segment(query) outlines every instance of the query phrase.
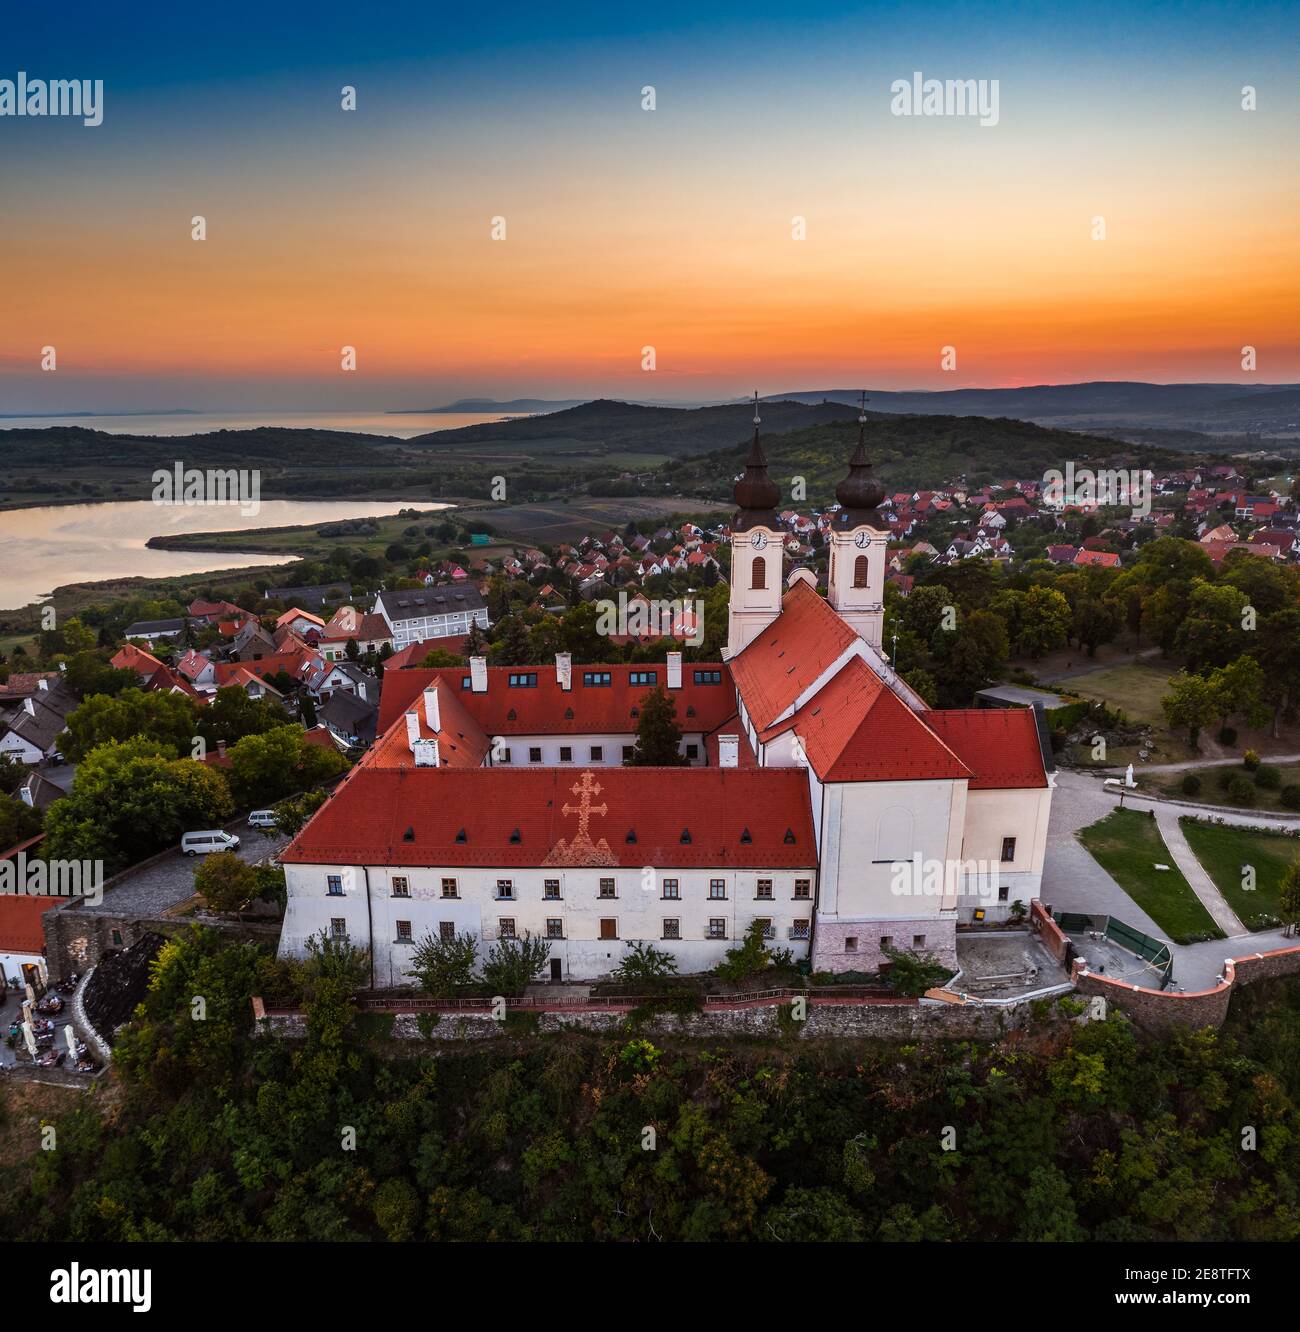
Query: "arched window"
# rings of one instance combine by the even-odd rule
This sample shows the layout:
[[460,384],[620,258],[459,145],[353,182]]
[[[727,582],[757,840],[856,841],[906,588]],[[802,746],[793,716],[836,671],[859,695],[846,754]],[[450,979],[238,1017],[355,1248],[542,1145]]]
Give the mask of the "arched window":
[[878,820],[876,853],[874,859],[878,862],[897,862],[911,859],[914,849],[914,824],[912,812],[905,807],[895,806],[884,810]]
[[765,568],[765,558],[761,556],[755,558],[752,565],[751,584],[751,589],[765,589],[766,585]]
[[853,588],[866,588],[868,584],[868,556],[860,555],[855,558],[853,584]]

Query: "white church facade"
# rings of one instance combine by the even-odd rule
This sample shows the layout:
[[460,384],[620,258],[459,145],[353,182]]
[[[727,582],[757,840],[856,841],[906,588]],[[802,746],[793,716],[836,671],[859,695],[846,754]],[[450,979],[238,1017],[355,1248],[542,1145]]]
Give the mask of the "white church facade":
[[[784,534],[775,517],[780,492],[768,476],[756,419],[747,469],[736,485],[727,648],[722,662],[684,664],[676,652],[661,664],[577,665],[561,653],[553,666],[491,667],[478,657],[464,667],[391,671],[385,678],[377,743],[282,854],[289,892],[280,952],[298,956],[321,930],[369,949],[376,986],[408,984],[410,956],[421,938],[474,932],[484,943],[529,932],[550,940],[549,978],[588,981],[611,973],[633,940],[672,952],[682,974],[710,968],[759,919],[769,940],[823,972],[874,972],[892,951],[917,951],[954,966],[957,921],[1002,919],[1040,889],[1051,795],[1050,748],[1032,709],[932,709],[892,671],[881,650],[887,535],[862,437],[838,492],[825,599],[807,569],[784,575]],[[640,706],[657,687],[674,700],[686,767],[623,767],[635,740]]]

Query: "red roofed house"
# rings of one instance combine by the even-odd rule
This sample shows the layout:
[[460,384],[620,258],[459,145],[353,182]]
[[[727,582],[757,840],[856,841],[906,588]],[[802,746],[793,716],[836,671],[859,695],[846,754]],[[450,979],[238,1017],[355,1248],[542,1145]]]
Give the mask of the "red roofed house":
[[1080,548],[1075,556],[1073,563],[1078,566],[1120,567],[1120,556],[1113,552]]
[[[824,971],[875,971],[895,948],[955,963],[958,919],[1001,919],[1040,890],[1051,796],[1050,755],[1033,709],[933,711],[891,668],[881,650],[887,527],[861,433],[829,527],[828,595],[822,598],[808,569],[786,574],[778,501],[756,430],[745,472],[735,487],[727,645],[721,662],[685,662],[677,651],[661,662],[577,666],[562,652],[552,666],[490,667],[478,656],[463,667],[385,671],[377,741],[282,854],[289,892],[280,953],[296,957],[321,929],[369,949],[377,987],[409,983],[412,952],[422,938],[474,933],[486,942],[530,933],[550,941],[549,979],[591,979],[612,973],[635,940],[669,950],[683,973],[711,968],[756,921],[770,940]],[[646,695],[662,688],[675,704],[687,767],[626,767]]]
[[165,664],[160,659],[131,643],[127,643],[114,654],[109,663],[114,669],[134,671],[142,684],[147,681]]
[[371,612],[361,612],[348,605],[339,608],[321,630],[319,648],[326,661],[345,660],[348,641],[355,641],[359,652],[379,651],[386,643],[391,649],[393,642],[392,633],[384,616]]
[[[31,891],[39,847],[45,835],[39,834],[0,852],[0,867],[7,880],[0,898],[0,987],[19,988],[30,982],[39,994],[47,981],[45,958],[45,938],[42,921],[46,912],[73,899]],[[51,879],[45,886],[55,886]]]

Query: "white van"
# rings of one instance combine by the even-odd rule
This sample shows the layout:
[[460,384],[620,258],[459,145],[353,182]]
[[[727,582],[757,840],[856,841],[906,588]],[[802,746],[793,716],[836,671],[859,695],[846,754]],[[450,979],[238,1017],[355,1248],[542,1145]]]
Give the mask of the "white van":
[[185,855],[192,856],[216,852],[237,850],[240,845],[239,837],[219,829],[188,832],[183,835],[180,849]]
[[274,811],[270,809],[253,810],[248,816],[248,826],[253,828],[268,829],[274,829],[277,825],[277,819]]

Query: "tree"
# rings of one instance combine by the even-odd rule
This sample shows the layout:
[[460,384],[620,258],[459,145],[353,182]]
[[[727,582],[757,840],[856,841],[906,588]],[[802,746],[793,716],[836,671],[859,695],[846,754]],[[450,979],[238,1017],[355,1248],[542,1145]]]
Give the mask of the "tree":
[[291,839],[297,836],[310,818],[325,802],[329,797],[329,793],[322,790],[314,790],[287,798],[276,803],[272,808],[276,821],[276,829]]
[[67,733],[62,742],[62,751],[71,762],[80,762],[93,750],[111,741],[126,741],[134,737],[148,737],[165,747],[171,757],[189,753],[198,722],[198,711],[192,700],[185,694],[128,690],[118,696],[92,695],[66,716]]
[[1062,593],[1054,589],[1038,586],[1029,589],[1024,595],[1019,629],[1016,639],[1017,650],[1036,660],[1044,654],[1066,644],[1072,618],[1069,604]]
[[473,932],[444,938],[427,933],[413,951],[410,969],[417,979],[422,990],[437,998],[451,998],[460,987],[469,986],[473,982],[477,953],[477,937]]
[[1296,649],[1300,641],[1300,609],[1287,609],[1261,619],[1250,652],[1263,668],[1265,696],[1273,708],[1272,733],[1274,738],[1279,737],[1281,719],[1292,711],[1295,701],[1300,695],[1300,652]]
[[680,750],[682,734],[677,718],[675,701],[661,685],[645,695],[640,703],[637,727],[637,738],[632,757],[627,761],[630,766],[683,766],[688,762]]
[[0,795],[0,853],[40,833],[42,822],[40,814],[18,798],[8,795]]
[[231,746],[248,735],[265,733],[285,725],[285,714],[280,705],[269,698],[253,699],[239,686],[232,685],[219,689],[208,706],[199,715],[197,730],[211,748],[221,741]]
[[67,684],[79,698],[84,699],[93,694],[117,696],[128,690],[138,689],[137,677],[134,671],[114,668],[97,652],[88,651],[77,654],[67,662],[64,678]]
[[532,660],[528,631],[521,617],[517,615],[508,615],[505,620],[500,638],[492,650],[492,657],[494,664],[510,666],[520,666],[529,664]]
[[1290,865],[1283,874],[1279,887],[1279,913],[1285,927],[1284,933],[1287,938],[1295,935],[1300,924],[1300,859]]
[[13,794],[26,778],[28,771],[27,767],[14,755],[7,752],[0,752],[0,794]]
[[1190,747],[1198,749],[1200,730],[1210,723],[1216,714],[1217,700],[1208,680],[1198,675],[1180,672],[1171,679],[1169,692],[1161,699],[1161,706],[1167,723],[1172,729],[1187,728]]
[[195,890],[202,895],[210,909],[219,913],[231,913],[241,911],[261,890],[255,867],[240,859],[232,850],[207,856],[194,872]]
[[1246,645],[1243,624],[1243,612],[1248,603],[1245,594],[1235,587],[1200,581],[1192,585],[1185,613],[1175,635],[1174,648],[1185,655],[1188,670],[1198,670],[1225,665],[1239,655]]
[[526,930],[520,938],[502,938],[493,945],[483,966],[483,980],[496,995],[517,996],[540,975],[549,957],[551,945],[545,938],[533,936]]
[[183,831],[218,826],[234,812],[229,789],[221,773],[189,758],[175,759],[159,742],[138,736],[126,742],[110,742],[93,749],[79,765],[70,794],[52,804],[46,814],[46,840],[43,849],[49,858],[104,860],[106,873],[110,874],[179,840]]
[[345,654],[348,660],[354,662],[358,660],[360,656],[360,651],[358,643],[354,637],[349,637],[345,646]]
[[1210,689],[1213,695],[1215,708],[1225,727],[1231,715],[1241,715],[1251,726],[1262,726],[1268,719],[1271,711],[1264,699],[1264,681],[1262,669],[1253,657],[1241,656],[1226,666],[1212,672],[1209,678]]
[[345,772],[348,763],[337,750],[308,742],[300,725],[290,723],[265,733],[246,736],[228,751],[232,789],[240,800],[251,806],[268,804],[301,790],[319,785]]

